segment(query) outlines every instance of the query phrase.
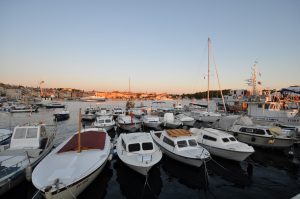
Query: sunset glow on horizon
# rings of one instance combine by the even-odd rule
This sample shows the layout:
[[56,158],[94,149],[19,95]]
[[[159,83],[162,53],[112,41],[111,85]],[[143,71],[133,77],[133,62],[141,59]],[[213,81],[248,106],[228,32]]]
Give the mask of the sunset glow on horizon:
[[[39,82],[45,80],[43,86],[47,88],[72,88],[86,90],[109,91],[129,91],[129,77],[132,92],[164,92],[178,94],[205,91],[207,87],[207,38],[211,37],[213,53],[218,70],[222,89],[237,89],[248,88],[244,81],[251,76],[251,66],[257,61],[258,71],[262,74],[260,78],[264,88],[280,88],[299,84],[300,60],[300,28],[299,24],[300,14],[300,2],[295,0],[287,1],[274,0],[258,1],[195,1],[170,0],[164,1],[138,1],[134,0],[124,1],[49,1],[0,1],[0,69],[0,82],[11,84],[37,87]],[[213,61],[211,67],[211,89],[215,91],[218,87]]]

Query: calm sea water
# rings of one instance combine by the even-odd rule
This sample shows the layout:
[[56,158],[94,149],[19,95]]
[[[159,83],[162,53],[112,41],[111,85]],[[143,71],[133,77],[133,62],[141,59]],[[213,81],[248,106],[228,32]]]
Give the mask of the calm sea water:
[[[164,156],[161,162],[152,169],[146,184],[145,178],[135,172],[124,165],[116,156],[108,163],[103,171],[96,179],[78,198],[109,198],[113,199],[118,198],[131,198],[129,199],[142,198],[245,198],[273,198],[290,198],[300,192],[300,151],[299,147],[295,147],[295,154],[296,158],[289,158],[281,152],[273,150],[268,150],[256,148],[254,154],[246,161],[239,163],[214,157],[213,160],[207,163],[207,170],[200,168],[195,168],[182,164]],[[68,110],[70,110],[70,119],[57,123],[58,134],[56,140],[56,145],[74,133],[77,129],[79,108],[83,110],[91,105],[94,106],[101,106],[110,108],[116,106],[125,107],[126,101],[108,101],[101,103],[73,102],[66,102]],[[53,124],[53,116],[54,110],[40,108],[38,113],[17,113],[13,114],[0,112],[0,128],[8,128],[27,123],[42,122],[49,124]],[[30,182],[25,182],[1,197],[2,199],[21,198],[31,198],[36,190]],[[253,173],[250,177],[247,172],[248,163],[253,164]],[[150,105],[152,101],[144,101],[144,105]],[[111,137],[114,137],[114,132],[110,132]],[[135,104],[139,105],[139,101]]]

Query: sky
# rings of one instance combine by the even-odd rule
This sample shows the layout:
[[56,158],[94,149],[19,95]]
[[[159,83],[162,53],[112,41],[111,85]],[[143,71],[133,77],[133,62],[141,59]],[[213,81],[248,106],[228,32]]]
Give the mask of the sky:
[[300,0],[227,0],[112,0],[108,1],[76,0],[0,0],[0,82],[18,85],[32,86],[36,87],[40,81],[44,81],[43,87],[51,87],[76,88],[86,90],[113,91],[129,91],[129,80],[132,92],[164,92],[182,94],[207,90],[208,51],[208,36],[211,41],[210,84],[211,89],[218,89],[217,78],[215,70],[216,65],[222,89],[235,89],[248,88],[244,81],[251,76],[251,68],[256,60],[257,68],[261,75],[260,79],[264,88],[280,88],[300,84]]

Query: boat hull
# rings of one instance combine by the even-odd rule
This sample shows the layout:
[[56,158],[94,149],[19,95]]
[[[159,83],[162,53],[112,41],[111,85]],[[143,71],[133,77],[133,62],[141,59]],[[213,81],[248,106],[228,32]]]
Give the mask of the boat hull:
[[[1,182],[0,183],[0,195],[4,194],[5,193],[18,185],[25,180],[26,172],[26,168],[27,166],[26,166],[24,167],[19,169],[19,171],[9,178],[6,179]],[[54,144],[53,140],[52,142],[47,149],[45,149],[39,157],[33,162],[29,165],[28,166],[30,166],[33,168],[49,153],[54,145]],[[30,175],[32,175],[31,173]]]
[[159,146],[160,146],[160,148],[162,152],[163,153],[173,159],[188,165],[196,167],[201,167],[203,163],[206,160],[198,159],[190,158],[178,155],[166,149],[162,146],[154,139],[155,143]]
[[52,192],[53,193],[47,192],[42,192],[43,196],[47,199],[73,199],[75,195],[75,197],[76,197],[91,184],[93,180],[97,177],[104,168],[106,164],[107,160],[99,167],[99,168],[89,175],[83,178],[78,180],[72,184],[67,187],[69,188],[63,188],[58,191]]
[[141,123],[137,123],[139,124],[118,124],[118,127],[126,131],[133,132],[135,132],[141,128]]
[[149,122],[145,122],[142,124],[146,127],[154,129],[160,129],[160,127],[162,123],[161,122],[159,123]]
[[259,136],[249,135],[250,134],[237,133],[229,132],[232,134],[240,141],[248,144],[254,146],[269,148],[288,148],[292,146],[294,144],[295,140],[286,138],[287,139],[275,137],[277,138]]
[[237,161],[242,161],[244,160],[254,152],[248,152],[236,151],[225,149],[209,146],[201,143],[197,143],[199,144],[208,150],[210,154],[226,159]]

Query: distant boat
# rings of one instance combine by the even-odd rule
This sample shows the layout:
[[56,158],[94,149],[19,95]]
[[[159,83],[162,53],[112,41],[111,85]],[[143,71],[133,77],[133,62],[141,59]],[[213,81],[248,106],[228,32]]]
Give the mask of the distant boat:
[[[94,128],[82,130],[79,136],[78,132],[55,148],[45,159],[41,161],[33,171],[32,178],[33,185],[48,199],[56,198],[71,199],[75,198],[96,178],[103,169],[108,159],[111,148],[110,137],[104,129],[101,130]],[[79,147],[78,142],[79,137],[81,141]]]
[[86,97],[80,98],[81,101],[90,102],[102,102],[106,101],[106,98],[105,97],[93,96],[90,96]]
[[135,132],[141,128],[141,120],[140,120],[132,115],[119,115],[117,118],[116,122],[118,127],[126,131],[133,132]]
[[112,130],[115,125],[115,122],[113,118],[113,116],[103,115],[102,116],[98,116],[96,117],[96,121],[94,123],[94,127],[98,128],[102,128],[106,129],[106,131]]
[[26,175],[27,180],[31,180],[31,174],[32,168],[36,166],[51,150],[54,144],[54,140],[56,133],[52,132],[46,131],[45,125],[33,125],[29,126],[18,126],[14,128],[14,131],[9,145],[2,147],[0,151],[0,195],[1,195],[16,186],[24,180]]
[[31,105],[17,104],[19,105],[14,105],[10,107],[9,112],[14,113],[20,113],[33,112],[37,112],[38,110],[38,106]]
[[57,102],[52,102],[47,104],[44,106],[48,109],[55,108],[65,108],[65,105],[61,103]]
[[149,128],[154,128],[152,129],[158,130],[162,127],[159,126],[161,126],[163,122],[161,120],[159,116],[153,115],[146,115],[142,117],[142,122],[144,127],[145,126]]
[[53,114],[55,118],[53,118],[57,121],[61,121],[69,119],[70,115],[70,112],[67,110],[63,110],[58,112],[57,112]]

